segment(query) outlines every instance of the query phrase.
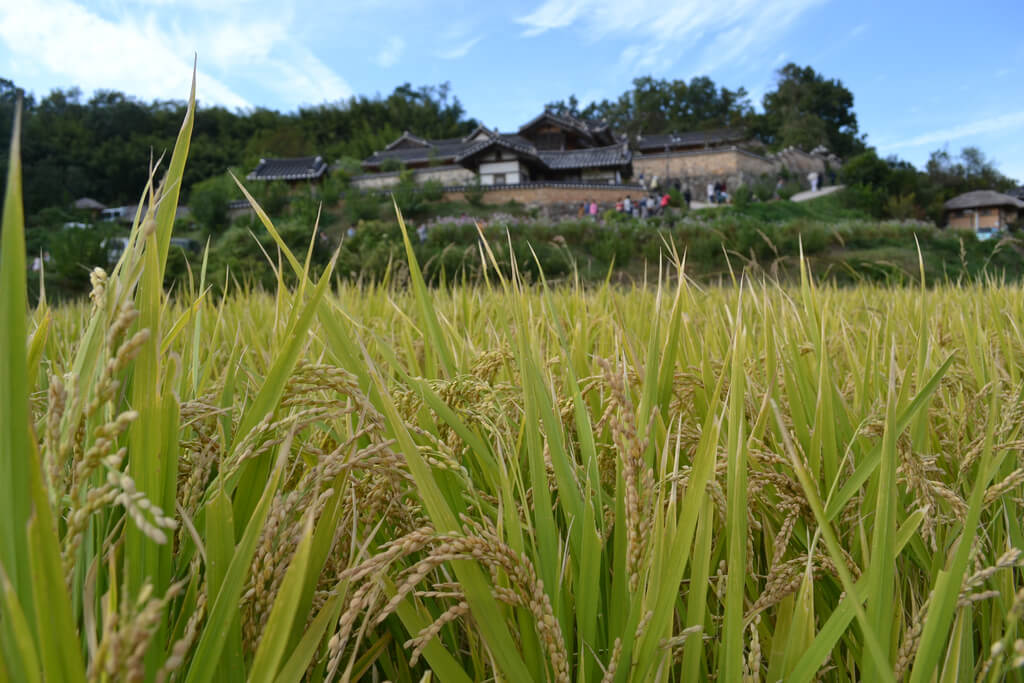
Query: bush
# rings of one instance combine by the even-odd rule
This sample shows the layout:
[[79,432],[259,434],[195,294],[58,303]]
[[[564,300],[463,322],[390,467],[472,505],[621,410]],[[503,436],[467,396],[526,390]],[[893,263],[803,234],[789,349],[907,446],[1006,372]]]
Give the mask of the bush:
[[395,172],[403,170],[405,167],[403,163],[396,159],[390,158],[383,161],[380,166],[380,172]]
[[915,196],[913,192],[908,195],[890,196],[886,204],[886,213],[893,218],[901,220],[905,220],[915,217],[916,211]]
[[753,186],[753,194],[762,202],[766,202],[772,199],[775,193],[775,183],[771,177],[772,176],[762,176],[760,180]]
[[844,202],[848,207],[858,209],[875,218],[879,218],[883,215],[886,204],[886,197],[883,190],[864,185],[855,185],[846,188],[842,193]]
[[732,197],[733,203],[737,208],[743,209],[750,205],[754,195],[753,191],[748,185],[739,185],[733,193]]
[[250,192],[269,216],[281,215],[288,203],[289,187],[284,181],[256,181],[252,186],[248,188]]
[[409,216],[419,216],[424,208],[425,201],[422,193],[413,180],[411,171],[402,171],[399,183],[392,188],[392,195],[396,203],[403,213]]
[[443,197],[444,193],[444,187],[440,181],[432,179],[423,183],[421,187],[421,192],[425,201],[432,202],[440,201]]
[[785,200],[789,200],[794,195],[801,191],[802,189],[798,182],[794,181],[789,181],[778,190],[779,198]]
[[371,192],[363,193],[355,189],[350,189],[346,195],[345,200],[345,214],[349,221],[354,224],[362,220],[369,220],[376,219],[380,211],[381,201],[381,195]]
[[192,186],[189,197],[189,205],[192,215],[203,230],[210,234],[219,234],[228,226],[228,203],[239,193],[234,183],[227,174],[222,174],[197,183]]
[[469,204],[476,207],[482,206],[483,202],[484,191],[480,183],[479,177],[475,177],[473,183],[468,186],[464,192],[464,197]]
[[685,198],[681,192],[676,188],[672,188],[668,191],[669,199],[668,206],[675,208],[682,208],[686,206]]
[[48,245],[50,260],[45,269],[45,276],[48,291],[55,292],[59,295],[76,295],[88,292],[90,288],[90,273],[93,268],[100,267],[109,270],[111,263],[107,240],[115,236],[117,229],[115,225],[110,223],[100,223],[96,227],[57,229],[49,236]]

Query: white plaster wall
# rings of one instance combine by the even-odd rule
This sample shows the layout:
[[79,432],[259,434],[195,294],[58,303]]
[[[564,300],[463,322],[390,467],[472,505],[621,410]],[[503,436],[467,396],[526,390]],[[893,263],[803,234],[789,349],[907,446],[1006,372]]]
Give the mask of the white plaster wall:
[[496,162],[485,162],[480,164],[480,174],[506,173],[519,173],[519,162],[515,159],[511,160]]

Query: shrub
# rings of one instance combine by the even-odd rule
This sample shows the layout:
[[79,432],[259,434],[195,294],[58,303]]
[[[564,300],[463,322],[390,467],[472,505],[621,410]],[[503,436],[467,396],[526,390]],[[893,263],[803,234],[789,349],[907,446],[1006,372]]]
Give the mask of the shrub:
[[775,183],[771,176],[762,176],[753,187],[753,192],[760,202],[766,202],[772,199],[775,193]]
[[732,195],[733,204],[738,208],[743,209],[750,205],[751,202],[754,195],[753,191],[748,185],[741,185],[736,188]]
[[197,183],[192,186],[189,198],[189,206],[192,215],[203,230],[210,234],[217,234],[223,231],[228,225],[228,205],[232,198],[240,194],[233,181],[227,174],[222,174]]
[[478,175],[471,184],[467,186],[464,192],[464,197],[469,204],[476,207],[482,206],[483,204],[484,191],[482,187]]
[[361,220],[369,220],[378,218],[380,210],[382,195],[372,192],[363,193],[356,189],[351,189],[346,193],[345,200],[345,214],[350,223],[357,223]]
[[799,183],[795,181],[789,181],[782,186],[778,191],[779,198],[785,200],[789,200],[794,195],[801,191],[802,189]]
[[916,213],[915,195],[912,193],[908,195],[890,196],[886,202],[885,213],[893,218],[904,220],[909,219],[914,217]]
[[421,187],[421,192],[425,201],[432,202],[440,201],[443,197],[444,193],[444,186],[439,180],[431,179],[423,183]]

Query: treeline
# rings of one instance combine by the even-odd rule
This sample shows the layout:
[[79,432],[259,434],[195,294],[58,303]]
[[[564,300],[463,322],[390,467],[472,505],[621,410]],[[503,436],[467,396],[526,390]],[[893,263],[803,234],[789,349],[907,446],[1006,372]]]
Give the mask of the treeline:
[[[46,207],[66,207],[76,198],[88,196],[110,205],[136,202],[148,173],[151,149],[156,156],[172,147],[187,105],[182,101],[158,101],[146,103],[120,92],[100,91],[87,98],[76,88],[53,91],[40,100],[29,94],[24,97],[22,149],[25,211],[31,215]],[[437,138],[466,134],[476,125],[447,85],[415,87],[405,83],[387,96],[360,96],[287,114],[263,108],[232,112],[222,107],[201,107],[196,115],[189,160],[183,182],[185,197],[192,185],[234,166],[249,171],[261,157],[319,155],[332,160],[346,157],[361,159],[392,141],[406,129]],[[11,80],[0,79],[0,127],[9,132],[18,88]],[[6,145],[2,145],[1,170],[6,175]]]
[[1001,173],[979,148],[966,146],[957,157],[944,148],[932,152],[924,168],[920,171],[910,163],[893,156],[884,159],[879,157],[874,149],[869,149],[847,160],[841,171],[841,179],[849,188],[843,193],[846,203],[878,218],[913,219],[925,219],[941,224],[945,218],[943,204],[949,199],[963,193],[985,189],[1005,192],[1015,187],[1017,182]]
[[590,118],[607,120],[614,129],[631,135],[704,130],[722,127],[742,127],[771,150],[794,145],[809,151],[820,144],[844,158],[863,151],[866,146],[853,110],[854,96],[839,80],[827,78],[810,67],[790,63],[778,70],[776,87],[764,95],[761,103],[763,112],[755,111],[745,88],[729,89],[704,76],[683,80],[656,79],[648,76],[635,79],[632,87],[613,100],[605,100],[582,105],[575,96],[548,104],[552,110]]

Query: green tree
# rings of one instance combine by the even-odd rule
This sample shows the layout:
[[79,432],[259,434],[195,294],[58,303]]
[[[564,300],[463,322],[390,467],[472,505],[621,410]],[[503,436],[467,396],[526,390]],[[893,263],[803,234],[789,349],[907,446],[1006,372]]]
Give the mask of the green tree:
[[854,96],[838,79],[827,79],[812,68],[789,63],[778,71],[778,82],[775,89],[763,97],[764,114],[759,121],[758,132],[767,144],[774,147],[796,145],[808,150],[821,144],[845,159],[866,149],[863,138],[859,133],[857,118],[853,110]]
[[547,105],[548,110],[590,119],[605,120],[615,131],[635,135],[641,133],[649,134],[714,128],[727,126],[742,127],[752,120],[753,112],[746,90],[741,87],[735,90],[717,86],[708,76],[695,77],[689,81],[658,79],[646,76],[634,79],[632,88],[623,93],[617,99],[591,103],[582,109],[574,94],[567,100],[552,102]]
[[192,214],[201,227],[209,234],[217,234],[223,231],[228,225],[228,206],[230,201],[240,194],[231,178],[225,174],[221,174],[195,184],[191,190],[189,203]]

